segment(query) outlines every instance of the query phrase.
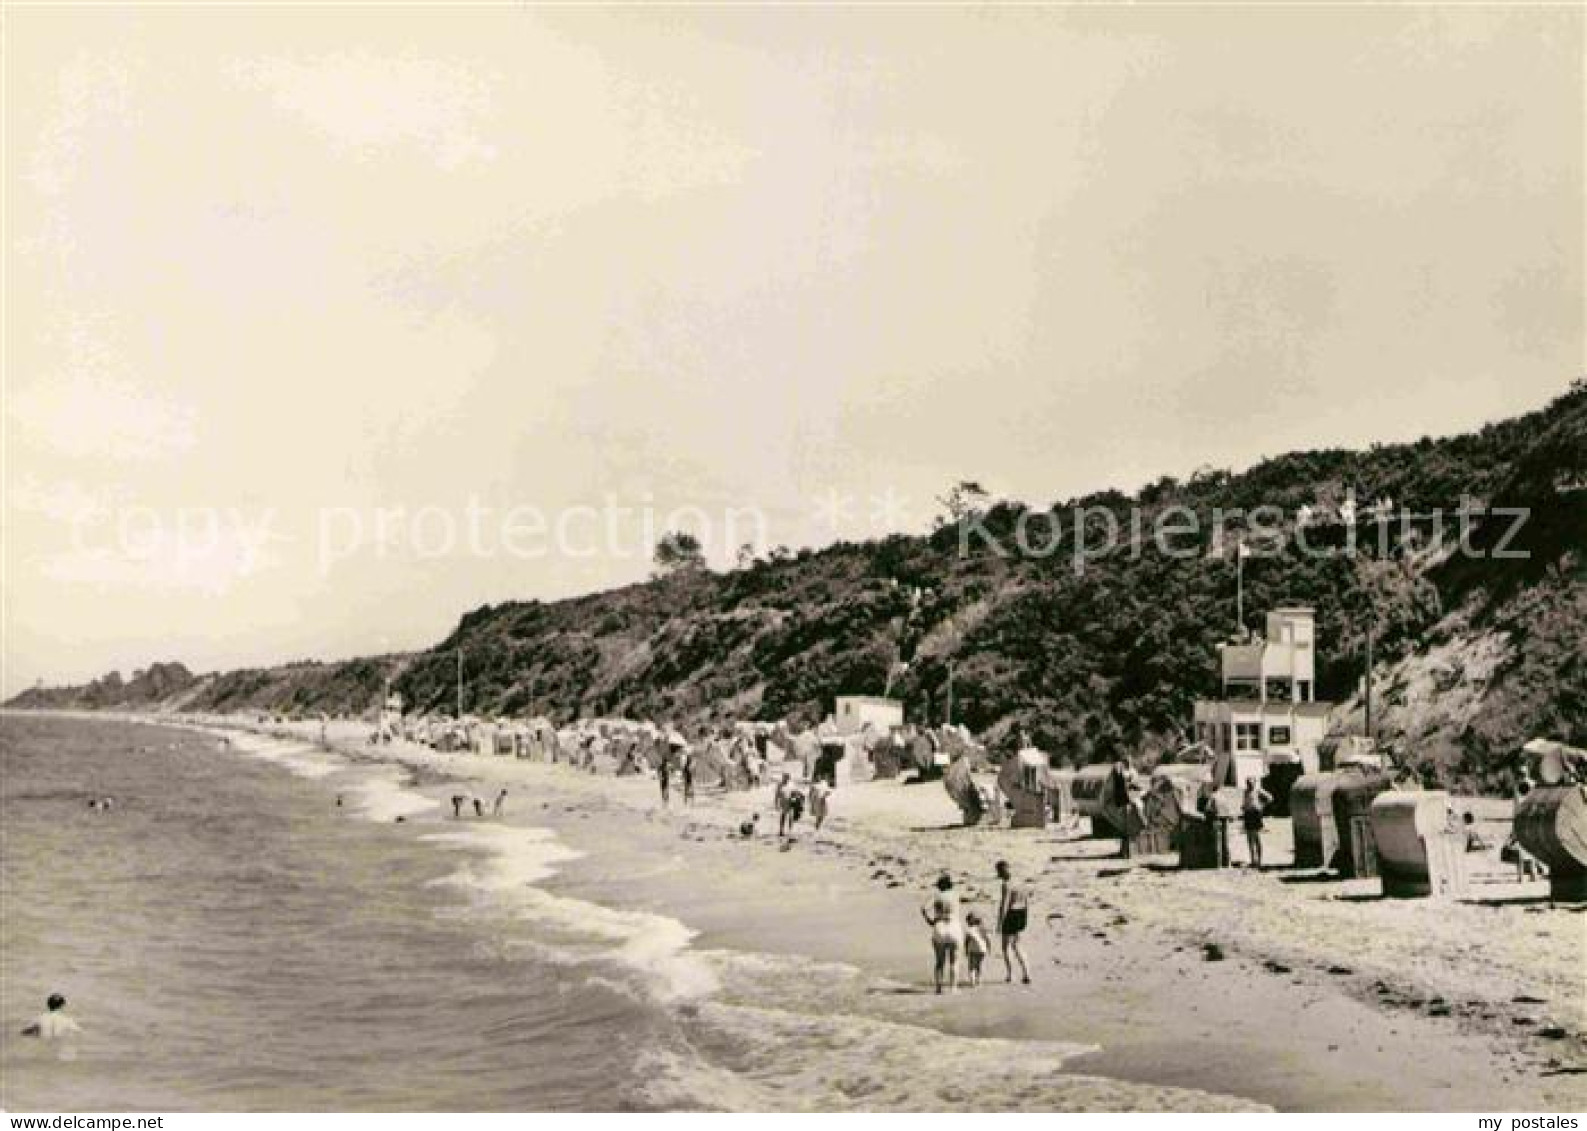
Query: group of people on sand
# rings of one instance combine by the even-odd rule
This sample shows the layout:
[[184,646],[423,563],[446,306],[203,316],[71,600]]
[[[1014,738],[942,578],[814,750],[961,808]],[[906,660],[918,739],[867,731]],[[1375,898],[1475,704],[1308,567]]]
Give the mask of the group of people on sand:
[[830,783],[820,778],[812,779],[805,791],[795,787],[789,774],[784,772],[775,788],[773,798],[774,808],[778,816],[778,837],[785,840],[791,837],[795,826],[803,817],[807,807],[816,831],[821,828],[828,814],[832,789]]
[[[482,818],[486,815],[484,802],[477,796],[471,797],[461,794],[455,794],[450,797],[453,813],[453,819],[462,819],[465,804],[471,804],[475,817]],[[504,815],[509,790],[502,787],[491,806],[490,816],[498,818]]]
[[[1261,785],[1256,777],[1246,779],[1241,796],[1241,824],[1245,837],[1250,866],[1253,871],[1260,871],[1263,864],[1262,834],[1265,827],[1264,812],[1274,799]],[[1114,808],[1125,814],[1126,824],[1132,817],[1144,826],[1141,781],[1128,760],[1120,759],[1113,766],[1107,781],[1108,798]],[[1215,787],[1209,782],[1203,784],[1197,802],[1198,809],[1204,814],[1211,814],[1214,808]],[[1131,837],[1127,833],[1120,838],[1120,857],[1127,859],[1131,856]],[[1221,857],[1227,859],[1227,845],[1224,841],[1225,834],[1220,831]]]
[[[794,828],[805,814],[807,807],[816,830],[820,829],[828,814],[832,787],[821,779],[812,780],[805,789],[797,788],[790,774],[784,772],[775,786],[773,796],[773,806],[778,818],[777,833],[778,841],[785,850],[792,846]],[[760,812],[753,812],[749,818],[738,825],[738,833],[741,838],[752,839],[759,833]]]
[[[965,968],[965,979],[972,988],[980,985],[984,963],[991,949],[985,926],[978,913],[964,914],[952,877],[945,872],[937,879],[931,899],[920,911],[930,929],[934,961],[934,981],[936,993],[942,994],[945,984],[950,991],[957,991],[961,978],[961,959]],[[1013,982],[1014,962],[1018,964],[1022,984],[1031,983],[1028,965],[1021,944],[1021,938],[1028,925],[1030,900],[1028,887],[1016,880],[1007,861],[998,860],[994,869],[1000,885],[996,927],[1007,982]]]

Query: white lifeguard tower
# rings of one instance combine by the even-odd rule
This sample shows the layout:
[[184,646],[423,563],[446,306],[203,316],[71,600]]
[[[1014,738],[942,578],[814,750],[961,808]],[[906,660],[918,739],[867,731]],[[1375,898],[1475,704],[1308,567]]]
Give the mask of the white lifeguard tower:
[[1320,767],[1318,747],[1328,732],[1334,704],[1315,700],[1315,613],[1309,606],[1285,606],[1267,613],[1265,640],[1220,645],[1222,699],[1197,701],[1194,706],[1195,737],[1216,752],[1232,754],[1241,785],[1250,777],[1262,778],[1277,765],[1293,765],[1296,773],[1316,773]]
[[864,729],[867,724],[884,733],[903,725],[904,719],[904,706],[902,701],[888,697],[853,695],[836,697],[832,723],[837,734],[844,735],[854,734]]

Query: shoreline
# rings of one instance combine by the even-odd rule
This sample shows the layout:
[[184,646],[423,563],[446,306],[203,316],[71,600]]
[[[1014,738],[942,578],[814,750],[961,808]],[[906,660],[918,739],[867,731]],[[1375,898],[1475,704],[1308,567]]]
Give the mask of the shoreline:
[[[1042,1041],[1098,1049],[1065,1058],[1062,1073],[1153,1086],[1244,1098],[1286,1110],[1518,1110],[1584,1106],[1580,967],[1587,915],[1547,906],[1372,900],[1375,882],[1292,883],[1283,872],[1179,873],[1105,858],[1110,842],[1062,839],[1052,830],[962,829],[941,784],[843,783],[827,826],[813,838],[805,821],[792,848],[779,852],[772,834],[747,843],[734,835],[739,819],[768,807],[769,787],[747,793],[702,792],[693,808],[662,811],[649,777],[612,778],[501,756],[442,754],[404,742],[372,748],[357,724],[332,724],[325,747],[357,764],[406,768],[411,786],[442,802],[451,782],[471,783],[487,801],[503,786],[511,789],[505,825],[547,827],[581,857],[561,862],[535,885],[556,895],[680,919],[696,932],[690,950],[782,954],[861,970],[871,987],[854,1005],[873,1015],[962,1037]],[[1026,938],[1035,986],[1005,986],[995,953],[982,988],[937,998],[930,993],[929,946],[917,912],[931,879],[945,866],[959,878],[968,909],[996,897],[991,863],[1006,857],[1033,889],[1033,922]],[[256,727],[235,719],[189,723],[139,715],[137,722],[272,734],[319,747],[318,723]],[[613,853],[636,864],[631,881],[610,876]],[[1537,1034],[1555,1025],[1568,1033],[1555,1041]],[[1205,959],[1207,943],[1222,950],[1220,962]],[[470,817],[458,829],[490,827]]]
[[[996,897],[991,862],[1006,857],[1034,888],[1033,926],[1026,938],[1036,984],[1029,993],[988,984],[974,1007],[945,1011],[933,1020],[947,1031],[1102,1045],[1067,1068],[1256,1098],[1281,1107],[1522,1108],[1587,1102],[1583,991],[1570,963],[1587,941],[1587,914],[1529,901],[1514,907],[1375,899],[1376,880],[1287,884],[1282,870],[1181,873],[1107,859],[1110,842],[1060,839],[1052,830],[964,829],[941,784],[844,783],[823,831],[812,838],[806,821],[792,850],[780,852],[766,832],[749,845],[731,838],[740,819],[769,807],[770,786],[746,793],[702,792],[694,806],[661,812],[653,781],[645,777],[612,778],[504,756],[442,754],[408,743],[369,747],[360,726],[330,732],[330,748],[357,760],[390,764],[514,791],[516,812],[535,788],[576,800],[574,813],[538,813],[577,851],[603,848],[601,828],[639,814],[702,875],[721,876],[751,864],[765,888],[787,883],[789,871],[817,874],[863,922],[828,918],[788,938],[767,923],[781,918],[742,894],[716,900],[670,889],[650,908],[674,912],[702,931],[700,942],[850,961],[929,988],[929,948],[916,911],[932,879],[946,866],[960,879],[967,910]],[[544,884],[581,895],[576,862]],[[1505,885],[1505,895],[1534,902],[1543,885]],[[1293,1034],[1281,1051],[1259,1034],[1273,1030]],[[286,730],[317,744],[316,723]],[[1222,949],[1224,961],[1208,962],[1200,948],[1210,942]],[[1557,1024],[1571,1035],[1556,1041],[1534,1035]]]

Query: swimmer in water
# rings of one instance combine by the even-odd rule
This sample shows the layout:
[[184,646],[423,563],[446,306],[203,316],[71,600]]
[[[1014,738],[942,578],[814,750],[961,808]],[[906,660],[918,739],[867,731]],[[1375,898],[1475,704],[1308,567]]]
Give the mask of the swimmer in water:
[[61,1040],[81,1032],[81,1028],[75,1020],[65,1014],[66,998],[58,993],[53,993],[47,1000],[47,1011],[22,1029],[22,1035],[49,1041]]

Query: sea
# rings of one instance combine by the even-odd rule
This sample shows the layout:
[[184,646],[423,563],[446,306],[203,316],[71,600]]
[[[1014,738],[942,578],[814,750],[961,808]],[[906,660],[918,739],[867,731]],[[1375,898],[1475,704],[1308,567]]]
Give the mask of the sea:
[[[552,883],[566,867],[599,876],[601,861],[571,846],[548,824],[453,821],[439,793],[399,767],[352,760],[304,741],[93,719],[8,714],[0,722],[0,1106],[9,1111],[545,1111],[1159,1108],[1172,1099],[1161,1088],[1066,1073],[1063,1065],[1086,1046],[950,1034],[868,1003],[886,1001],[875,974],[826,959],[699,946],[697,931],[679,917],[572,896]],[[57,1046],[18,1036],[57,991],[83,1029],[80,1040]],[[644,865],[633,856],[611,861],[614,882]],[[1207,1096],[1191,1106],[1240,1106]]]

